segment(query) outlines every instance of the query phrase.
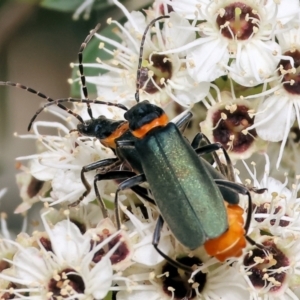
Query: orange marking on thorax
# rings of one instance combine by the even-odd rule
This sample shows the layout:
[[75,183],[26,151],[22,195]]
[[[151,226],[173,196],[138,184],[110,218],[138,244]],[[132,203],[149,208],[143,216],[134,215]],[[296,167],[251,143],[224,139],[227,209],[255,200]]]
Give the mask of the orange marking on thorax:
[[122,124],[111,134],[111,135],[104,139],[102,139],[100,140],[103,145],[107,147],[115,149],[116,148],[115,139],[119,138],[119,137],[127,131],[129,130],[129,124],[130,123],[126,122]]
[[141,139],[142,138],[152,129],[159,126],[165,126],[168,122],[168,118],[166,114],[164,114],[159,117],[153,120],[149,123],[144,125],[140,128],[133,131],[132,130],[132,134],[136,137]]
[[220,236],[214,239],[209,240],[205,242],[204,247],[207,253],[212,256],[216,257],[221,262],[231,257],[238,257],[242,255],[242,251],[246,244],[243,215],[244,210],[240,206],[236,205],[230,205],[225,203],[227,211],[228,221],[229,227],[227,231]]

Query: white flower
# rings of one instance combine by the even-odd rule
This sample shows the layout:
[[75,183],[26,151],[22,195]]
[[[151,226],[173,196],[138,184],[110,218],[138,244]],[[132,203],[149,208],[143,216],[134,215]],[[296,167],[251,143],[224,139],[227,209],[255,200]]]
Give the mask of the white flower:
[[244,162],[251,179],[247,179],[245,183],[253,185],[257,189],[266,189],[258,192],[251,192],[254,209],[250,226],[249,231],[251,238],[257,243],[264,246],[264,249],[257,246],[249,246],[246,253],[242,257],[237,259],[233,267],[240,271],[249,285],[251,294],[250,299],[259,299],[262,297],[269,300],[278,299],[298,299],[294,291],[297,287],[300,279],[299,274],[300,261],[299,250],[300,245],[299,241],[299,198],[297,198],[297,192],[300,186],[298,180],[293,186],[291,192],[287,187],[287,178],[283,184],[277,179],[270,177],[270,162],[268,156],[264,155],[266,160],[264,175],[261,181],[258,180],[255,164],[252,172]]
[[14,266],[14,275],[0,274],[0,278],[11,281],[12,283],[26,285],[27,289],[17,288],[13,292],[20,294],[20,299],[28,299],[23,295],[23,291],[28,291],[32,296],[42,300],[50,298],[65,297],[69,297],[69,299],[102,299],[107,294],[111,287],[113,278],[113,272],[110,257],[119,246],[119,242],[105,255],[97,263],[93,263],[93,259],[95,254],[117,236],[120,232],[117,232],[108,237],[91,249],[91,236],[88,234],[81,234],[78,227],[68,220],[59,221],[51,229],[44,218],[47,212],[41,217],[49,239],[49,243],[44,239],[36,239],[39,249],[31,246],[25,247],[17,243],[13,243],[18,249],[12,260],[5,260]]
[[[189,299],[218,299],[226,294],[231,299],[246,299],[250,296],[245,287],[244,280],[237,271],[226,264],[222,264],[214,258],[209,258],[204,252],[203,246],[193,252],[183,248],[174,238],[170,231],[164,228],[161,233],[161,239],[159,243],[159,248],[170,257],[176,258],[182,263],[189,266],[198,265],[196,271],[192,274],[186,273],[167,263],[156,251],[152,244],[154,229],[157,219],[158,213],[155,207],[149,204],[145,204],[146,210],[141,211],[141,208],[136,206],[131,199],[128,199],[130,206],[130,212],[124,205],[119,206],[129,219],[125,224],[132,243],[133,252],[132,259],[136,264],[124,270],[123,275],[125,279],[118,282],[118,287],[115,288],[118,300],[133,299],[140,299],[144,297],[155,300],[166,299],[181,299],[185,297]],[[198,257],[204,257],[204,263]],[[232,280],[228,283],[229,276]],[[233,258],[230,263],[235,262]]]
[[23,213],[31,208],[33,204],[40,201],[40,197],[45,195],[50,188],[50,184],[40,180],[34,177],[30,174],[30,169],[20,164],[18,167],[19,170],[22,170],[22,172],[16,175],[16,179],[20,192],[20,196],[23,202],[15,209],[15,213]]
[[298,299],[294,291],[297,288],[299,280],[299,268],[300,264],[299,249],[299,240],[300,239],[268,236],[266,235],[255,240],[264,246],[264,249],[255,248],[251,250],[241,259],[235,264],[235,268],[241,271],[241,274],[245,279],[249,286],[250,296],[248,299],[255,300],[263,298],[268,300],[283,299]]
[[[155,35],[150,39],[150,33],[148,32],[143,51],[143,60],[140,81],[140,94],[141,100],[146,99],[160,105],[165,105],[172,100],[184,106],[190,106],[194,103],[199,101],[208,94],[210,85],[207,78],[200,82],[196,82],[193,77],[189,76],[184,65],[186,51],[180,51],[176,54],[164,55],[156,54],[159,52],[173,48],[180,47],[193,41],[195,37],[192,27],[187,20],[174,13],[170,13],[170,19],[164,21],[164,26],[162,30],[159,29],[159,21],[155,25]],[[113,56],[111,60],[107,61],[98,60],[98,64],[84,64],[84,67],[98,68],[108,72],[97,77],[87,77],[87,81],[96,84],[98,92],[98,98],[107,101],[114,101],[121,103],[129,99],[133,100],[136,89],[136,76],[141,40],[146,27],[152,19],[159,16],[159,12],[155,11],[147,10],[147,18],[140,12],[134,12],[130,13],[118,1],[113,0],[122,10],[128,19],[128,22],[123,26],[116,21],[109,20],[109,23],[116,24],[121,31],[120,33],[121,43],[99,34],[94,35],[101,40],[100,47],[101,51],[107,52]],[[105,45],[110,45],[114,47],[113,52]]]
[[282,141],[278,158],[276,165],[278,169],[281,160],[290,129],[297,118],[298,124],[300,124],[300,104],[299,77],[298,73],[300,49],[300,27],[281,33],[277,37],[284,54],[284,58],[280,61],[278,75],[276,81],[271,82],[271,89],[261,94],[266,96],[260,103],[257,109],[254,124],[250,127],[251,129],[255,128],[258,134],[262,139],[273,142]]
[[[210,0],[187,0],[183,1],[179,0],[156,0],[155,3],[158,7],[163,5],[167,8],[163,11],[167,12],[171,9],[167,7],[170,6],[174,11],[191,20],[195,19],[195,17],[201,20],[205,20],[206,13],[205,11],[210,2],[214,2]],[[281,26],[285,24],[290,21],[297,16],[297,13],[299,9],[299,2],[296,0],[281,0],[280,2],[274,1],[278,5],[277,18],[278,25]],[[268,5],[272,6],[272,1],[267,2],[262,4],[269,6]],[[223,1],[224,4],[231,3],[228,1]],[[258,0],[256,3],[263,3]]]
[[[189,74],[194,80],[201,81],[212,81],[219,77],[228,73],[236,82],[245,86],[254,86],[265,81],[268,77],[273,76],[277,65],[281,57],[281,48],[275,41],[275,37],[274,32],[280,17],[285,15],[286,9],[290,4],[287,0],[279,6],[273,0],[265,1],[246,0],[241,2],[236,2],[232,0],[224,1],[192,1],[187,1],[187,16],[191,16],[190,12],[193,5],[195,5],[194,11],[198,11],[199,20],[206,20],[193,29],[199,30],[201,37],[184,46],[161,52],[160,54],[178,53],[180,51],[187,51],[186,62]],[[184,15],[183,5],[179,10],[178,1],[174,1],[174,9]],[[298,1],[291,1],[293,6],[299,7]],[[167,4],[172,5],[173,1],[165,1]],[[297,10],[293,12],[293,17],[297,12]],[[229,65],[229,59],[233,60]]]
[[[216,263],[215,258],[201,265],[201,266],[194,275],[192,281],[190,278],[191,274],[185,274],[169,264],[165,264],[151,272],[148,270],[132,270],[127,277],[129,281],[126,287],[120,286],[121,291],[117,293],[117,300],[141,299],[146,296],[147,299],[156,300],[183,299],[201,299],[218,300],[222,298],[227,299],[232,299],[236,300],[249,298],[249,293],[246,288],[244,280],[240,273],[226,264]],[[193,257],[189,257],[186,259],[194,263],[198,260]]]
[[[152,243],[154,230],[157,220],[152,217],[153,209],[150,208],[148,204],[144,204],[147,211],[148,218],[146,221],[140,209],[135,206],[133,202],[129,199],[131,207],[136,214],[131,213],[126,207],[121,204],[120,203],[120,207],[124,213],[129,218],[130,222],[126,222],[125,225],[129,230],[128,234],[131,240],[132,244],[133,251],[132,260],[138,263],[149,267],[153,267],[161,263],[164,259],[155,249]],[[171,235],[170,231],[164,229],[161,234],[161,238],[159,244],[159,248],[165,253],[169,255],[173,247],[171,241]],[[153,212],[157,215],[157,213]]]
[[[254,171],[251,171],[245,162],[243,162],[249,174],[255,188],[258,189],[265,189],[264,193],[258,193],[252,192],[252,200],[254,205],[253,210],[254,208],[250,230],[262,230],[270,232],[271,235],[286,238],[293,237],[299,234],[300,217],[299,210],[299,198],[297,198],[297,193],[300,187],[297,177],[297,182],[292,186],[292,190],[287,188],[288,181],[287,176],[284,183],[270,176],[270,164],[269,157],[265,154],[266,163],[265,164],[264,174],[261,182],[257,178],[256,165],[253,161]],[[249,184],[249,180],[245,181]]]
[[93,239],[92,246],[95,247],[104,240],[117,232],[120,233],[104,247],[94,255],[93,262],[96,263],[102,259],[111,248],[115,248],[115,244],[119,244],[118,248],[115,251],[110,257],[113,269],[117,271],[121,271],[131,266],[134,263],[131,261],[133,252],[132,249],[132,244],[128,235],[123,230],[122,232],[118,231],[111,220],[112,219],[106,218],[100,221],[97,225],[97,227],[89,229],[86,233]]

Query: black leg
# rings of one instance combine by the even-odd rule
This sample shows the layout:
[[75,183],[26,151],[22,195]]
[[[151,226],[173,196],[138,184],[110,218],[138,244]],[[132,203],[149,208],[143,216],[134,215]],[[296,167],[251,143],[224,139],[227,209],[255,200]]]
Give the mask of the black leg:
[[[191,145],[195,150],[198,155],[202,155],[204,154],[211,153],[213,157],[213,158],[217,165],[222,175],[226,177],[229,180],[235,182],[233,166],[227,152],[224,148],[220,143],[214,143],[212,144],[208,138],[203,134],[202,133],[198,133],[194,138],[191,144]],[[215,151],[221,149],[222,149],[224,155],[226,160],[227,168],[227,173],[226,171],[218,156],[215,152]],[[200,144],[203,139],[207,144],[206,146],[200,147]],[[213,149],[215,150],[209,150],[209,146],[212,145],[217,145],[219,146]],[[208,152],[205,152],[201,153],[201,149]],[[203,149],[204,147],[208,147],[204,149]]]
[[178,127],[178,128],[182,134],[184,132],[193,116],[192,112],[188,111],[189,112],[185,112],[179,120],[173,123]]
[[154,233],[152,243],[157,252],[167,261],[172,265],[177,268],[179,268],[189,273],[192,273],[194,270],[190,267],[183,264],[171,258],[159,249],[158,246],[160,240],[161,232],[164,222],[163,217],[162,219],[161,214],[158,218]]
[[[218,186],[224,186],[240,194],[249,196],[248,197],[248,207],[247,216],[244,228],[245,228],[245,235],[246,235],[250,226],[252,214],[252,199],[249,190],[245,187],[244,186],[237,183],[224,180],[222,180],[216,179],[215,181]],[[227,202],[231,204],[233,203],[229,202]]]
[[[265,249],[267,248],[262,245],[258,244],[248,236],[247,235],[250,226],[252,215],[252,200],[249,189],[240,184],[234,182],[230,182],[225,180],[221,180],[217,179],[215,181],[219,187],[223,186],[232,190],[233,190],[238,193],[249,196],[248,197],[248,207],[247,216],[244,228],[245,230],[245,237],[250,244],[259,248],[260,249]],[[228,203],[232,204],[231,202]]]
[[[107,214],[106,207],[98,189],[97,182],[103,180],[112,180],[125,179],[129,179],[137,175],[133,172],[129,171],[111,171],[103,174],[97,174],[94,178],[94,187],[95,193],[99,203],[104,217],[107,217]],[[155,204],[154,200],[148,196],[147,189],[144,188],[139,186],[134,186],[130,188],[130,189],[145,200],[150,203]],[[116,214],[116,219],[118,218]]]
[[94,188],[96,196],[102,211],[104,217],[107,217],[107,210],[104,202],[100,194],[97,184],[98,181],[105,180],[112,180],[123,179],[127,179],[134,176],[136,174],[130,171],[111,171],[103,174],[96,174],[94,178]]
[[[203,134],[201,133],[197,133],[193,139],[191,143],[192,148],[195,149],[199,148],[200,146],[200,144],[203,139]],[[209,144],[211,144],[210,142]]]
[[235,205],[239,204],[239,199],[240,201],[239,195],[235,190],[226,186],[222,185],[218,185],[218,187],[221,193],[224,200],[229,203],[233,205]]
[[86,190],[78,200],[70,205],[71,207],[76,206],[90,193],[91,187],[86,178],[84,174],[86,172],[87,172],[98,169],[99,168],[107,168],[104,170],[108,171],[112,168],[117,166],[121,164],[121,163],[118,158],[109,158],[111,159],[106,159],[95,162],[92,163],[83,167],[81,171],[81,180]]
[[115,196],[114,204],[115,206],[115,212],[117,228],[120,229],[121,226],[119,209],[118,202],[118,195],[120,191],[127,189],[129,189],[142,183],[146,181],[146,178],[144,174],[139,174],[127,179],[121,183],[119,185],[116,191]]
[[131,187],[131,190],[139,196],[141,197],[148,202],[153,204],[156,205],[155,201],[151,198],[148,196],[147,189],[144,188],[140,186],[135,186]]

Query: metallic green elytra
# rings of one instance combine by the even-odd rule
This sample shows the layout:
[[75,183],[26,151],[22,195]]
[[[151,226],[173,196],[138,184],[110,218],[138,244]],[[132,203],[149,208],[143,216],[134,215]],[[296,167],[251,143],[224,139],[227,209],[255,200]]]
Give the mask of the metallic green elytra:
[[190,249],[194,249],[204,244],[206,240],[214,238],[219,236],[226,231],[228,227],[226,211],[222,195],[218,187],[214,182],[212,177],[195,152],[173,123],[170,123],[164,127],[159,127],[154,129],[142,139],[136,140],[135,147],[142,159],[142,167],[150,187],[156,203],[165,221],[179,242]]

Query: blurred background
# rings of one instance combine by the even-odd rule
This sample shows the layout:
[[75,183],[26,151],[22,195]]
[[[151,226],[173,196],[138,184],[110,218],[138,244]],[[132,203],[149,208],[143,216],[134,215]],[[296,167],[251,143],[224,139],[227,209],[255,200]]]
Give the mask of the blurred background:
[[[80,46],[89,32],[98,23],[102,23],[102,30],[106,24],[106,18],[111,17],[118,19],[124,16],[118,8],[112,6],[102,7],[105,0],[86,1],[80,0],[53,0],[42,1],[22,0],[24,1],[0,0],[0,81],[9,81],[18,82],[38,90],[53,98],[70,97],[70,86],[66,80],[71,77],[72,70],[69,65],[77,60],[77,54]],[[5,187],[9,190],[1,200],[0,211],[8,213],[8,224],[10,229],[18,231],[22,220],[21,216],[12,214],[14,210],[21,201],[15,178],[17,172],[15,158],[36,153],[34,140],[15,138],[14,133],[27,134],[27,126],[30,119],[39,107],[42,100],[36,96],[23,90],[5,86],[0,86],[0,190]],[[84,15],[80,15],[78,20],[73,20],[74,9],[63,7],[59,10],[46,8],[40,5],[49,6],[59,3],[71,4],[75,9],[85,2],[93,3],[97,9],[93,10],[88,20],[84,20]],[[146,5],[149,1],[143,0],[138,3],[129,0],[121,2],[131,10],[136,10]],[[51,114],[43,114],[39,120],[51,120]]]

